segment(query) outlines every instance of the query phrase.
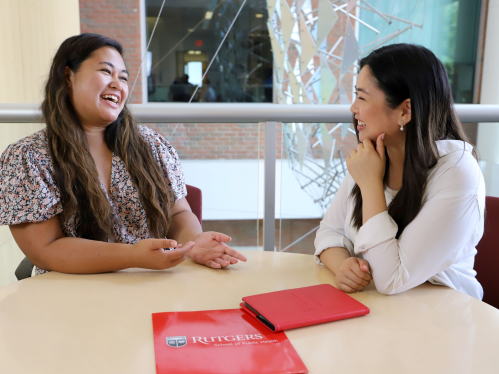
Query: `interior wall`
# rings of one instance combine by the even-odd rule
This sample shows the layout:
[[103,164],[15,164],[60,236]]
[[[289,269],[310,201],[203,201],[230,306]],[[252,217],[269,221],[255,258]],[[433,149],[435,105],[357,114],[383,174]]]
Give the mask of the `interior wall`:
[[[43,86],[47,77],[52,59],[58,47],[66,38],[80,33],[79,8],[79,0],[45,0],[41,1],[25,0],[1,0],[0,5],[0,78],[0,103],[41,103]],[[7,226],[0,226],[0,286],[17,281],[14,275],[15,269],[24,256],[13,239]],[[0,148],[2,152],[10,144],[42,128],[43,124],[22,124],[0,123]]]

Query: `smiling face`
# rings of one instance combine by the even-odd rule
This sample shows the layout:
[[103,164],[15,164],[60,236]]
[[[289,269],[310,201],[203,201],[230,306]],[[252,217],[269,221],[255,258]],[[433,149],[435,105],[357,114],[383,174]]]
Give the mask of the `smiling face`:
[[379,135],[385,133],[385,144],[401,145],[405,144],[405,135],[406,131],[400,131],[401,122],[404,121],[404,126],[406,126],[410,120],[410,99],[404,100],[397,108],[393,109],[387,105],[385,93],[375,85],[375,79],[372,75],[368,66],[366,65],[361,70],[358,76],[356,87],[356,98],[350,109],[355,116],[358,122],[357,128],[359,133],[359,140],[362,141],[367,138],[375,142]]
[[125,104],[128,94],[128,76],[123,59],[119,52],[110,47],[104,47],[94,51],[81,65],[76,73],[72,71],[67,67],[65,72],[69,90],[70,99],[72,104],[81,123],[85,130],[92,128],[104,128],[117,119]]

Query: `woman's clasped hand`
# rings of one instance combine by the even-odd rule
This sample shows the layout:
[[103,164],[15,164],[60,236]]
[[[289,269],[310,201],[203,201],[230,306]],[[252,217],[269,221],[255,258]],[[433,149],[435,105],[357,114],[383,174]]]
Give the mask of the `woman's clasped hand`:
[[369,269],[369,264],[366,260],[355,257],[348,257],[341,265],[338,271],[337,270],[335,281],[337,288],[345,292],[350,293],[362,290],[372,282],[372,276]]

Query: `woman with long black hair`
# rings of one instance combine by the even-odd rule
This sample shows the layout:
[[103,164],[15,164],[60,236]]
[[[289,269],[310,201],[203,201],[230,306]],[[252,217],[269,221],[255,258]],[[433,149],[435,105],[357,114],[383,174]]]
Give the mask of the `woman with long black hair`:
[[98,34],[83,34],[65,39],[54,57],[45,89],[45,97],[42,107],[46,128],[9,146],[0,158],[0,224],[9,225],[14,238],[21,249],[36,267],[36,274],[51,270],[68,273],[99,273],[134,267],[154,269],[164,269],[179,265],[188,254],[194,261],[212,268],[225,267],[247,258],[224,243],[231,240],[227,235],[213,232],[202,232],[199,222],[185,199],[187,192],[181,167],[176,151],[163,137],[147,127],[137,125],[126,105],[128,97],[128,75],[123,58],[123,48],[117,41]]
[[384,294],[396,294],[417,286],[427,281],[456,289],[479,299],[483,298],[483,289],[475,277],[474,265],[475,247],[483,234],[484,224],[485,186],[473,146],[469,144],[454,110],[451,87],[444,67],[432,52],[421,46],[405,44],[394,44],[374,51],[360,62],[360,70],[356,84],[356,98],[351,108],[359,145],[346,160],[349,172],[338,191],[320,226],[315,241],[317,262],[325,265],[336,274],[336,286],[347,293],[361,290],[373,280],[378,291]]

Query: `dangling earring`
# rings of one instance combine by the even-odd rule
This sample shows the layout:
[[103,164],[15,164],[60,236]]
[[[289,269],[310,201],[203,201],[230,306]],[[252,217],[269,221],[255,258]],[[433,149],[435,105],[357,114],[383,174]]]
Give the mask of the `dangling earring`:
[[404,121],[401,121],[401,124],[400,131],[404,131],[404,127],[403,124],[404,126]]

